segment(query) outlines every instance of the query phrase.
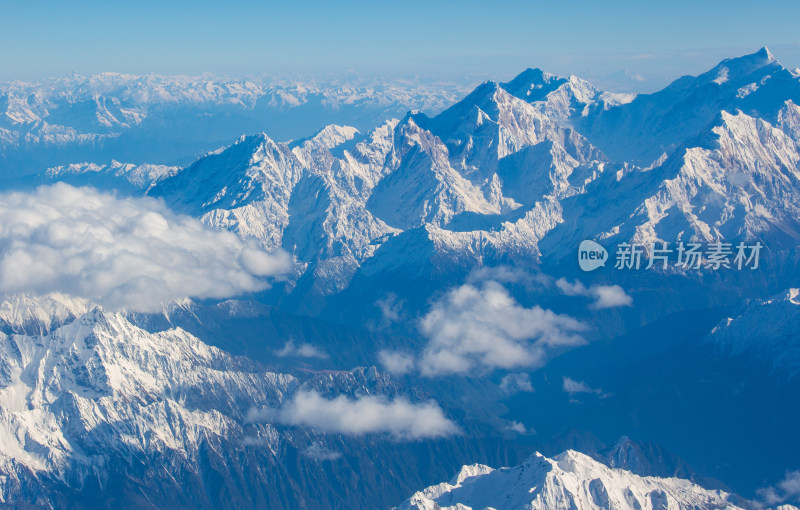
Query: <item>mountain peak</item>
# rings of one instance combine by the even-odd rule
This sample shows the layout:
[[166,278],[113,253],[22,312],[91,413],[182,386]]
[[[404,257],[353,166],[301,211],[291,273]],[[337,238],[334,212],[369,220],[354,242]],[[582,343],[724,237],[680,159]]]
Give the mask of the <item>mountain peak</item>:
[[560,77],[544,71],[538,68],[528,68],[510,81],[501,84],[502,88],[512,95],[529,102],[544,100],[549,93],[554,91],[560,86],[569,80],[566,78]]
[[352,139],[361,132],[355,127],[330,124],[321,129],[310,137],[297,140],[289,143],[289,148],[302,147],[306,147],[318,149],[322,148],[331,149],[343,143]]
[[777,62],[777,60],[768,48],[767,46],[763,46],[756,54],[770,62]]
[[775,72],[773,71],[761,70],[765,68],[776,68],[783,69],[783,67],[769,50],[766,46],[754,53],[724,60],[708,72],[704,73],[701,77],[708,77],[714,74],[714,80],[718,80],[721,74],[725,75],[725,81],[739,82],[738,81],[751,78],[754,73],[762,73]]
[[550,459],[540,455],[531,456],[525,464],[510,468],[493,469],[482,466],[464,466],[454,482],[435,485],[416,493],[397,509],[402,510],[425,510],[443,507],[465,509],[496,508],[500,510],[522,508],[541,510],[556,508],[604,509],[611,508],[684,508],[707,509],[716,508],[741,509],[734,502],[737,498],[725,492],[707,490],[687,480],[675,478],[643,477],[622,469],[612,469],[577,451],[568,450]]

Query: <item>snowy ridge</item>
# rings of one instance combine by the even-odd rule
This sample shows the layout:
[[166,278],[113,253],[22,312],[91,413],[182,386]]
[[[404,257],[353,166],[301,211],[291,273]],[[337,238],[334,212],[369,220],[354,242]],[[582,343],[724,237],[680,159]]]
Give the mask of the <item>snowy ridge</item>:
[[102,73],[95,75],[43,80],[39,82],[8,82],[0,84],[0,97],[5,105],[4,115],[13,125],[43,123],[65,105],[74,105],[89,114],[86,119],[97,128],[128,127],[139,124],[148,116],[149,110],[170,105],[235,105],[252,109],[260,100],[276,107],[295,107],[305,103],[316,94],[321,94],[326,102],[332,105],[350,104],[364,101],[385,104],[409,100],[415,109],[434,108],[452,99],[454,91],[445,91],[435,86],[413,88],[391,83],[377,86],[357,81],[326,84],[322,82],[275,79],[234,80],[209,76],[168,76],[150,75],[142,76],[114,73]]
[[[1,414],[7,448],[3,453],[4,467],[9,468],[12,460],[36,471],[60,472],[71,467],[70,460],[90,465],[98,462],[81,454],[92,442],[101,442],[108,452],[172,450],[189,457],[195,455],[203,436],[209,434],[225,437],[242,434],[239,422],[246,409],[235,403],[243,398],[255,405],[264,405],[278,398],[293,381],[292,377],[260,372],[205,344],[180,329],[151,334],[134,326],[121,315],[95,309],[42,336],[2,335],[0,341],[3,364],[0,378],[3,382]],[[96,436],[110,423],[117,423],[113,434]],[[140,430],[150,430],[149,437],[141,435]]]
[[146,190],[162,180],[177,174],[181,169],[180,167],[163,165],[122,163],[113,160],[110,164],[100,165],[93,163],[85,163],[65,165],[47,169],[43,175],[36,175],[35,180],[39,183],[46,183],[56,181],[80,184],[90,184],[96,187],[120,187],[120,182],[126,182],[135,190]]
[[16,294],[5,298],[0,304],[0,330],[8,334],[16,333],[21,334],[45,334],[55,327],[63,325],[88,312],[93,307],[87,300],[68,296],[61,294],[53,294],[46,296],[36,296],[28,294]]
[[[618,175],[606,175],[588,188],[586,195],[574,199],[573,217],[582,216],[589,220],[579,225],[579,230],[566,233],[576,239],[590,237],[626,239],[646,244],[653,242],[695,239],[705,241],[747,239],[759,239],[778,246],[790,246],[800,238],[800,212],[796,205],[800,195],[800,173],[797,166],[800,159],[800,146],[782,128],[740,112],[736,116],[722,111],[719,124],[710,129],[712,136],[710,143],[685,148],[682,154],[667,159],[655,169],[639,169]],[[600,195],[619,197],[604,207],[602,215],[595,208],[602,206],[592,198]],[[787,103],[783,111],[793,107]]]
[[397,509],[404,510],[466,510],[492,508],[498,510],[558,510],[562,509],[599,510],[669,509],[682,510],[741,509],[736,497],[721,491],[709,491],[686,480],[675,478],[642,477],[621,469],[612,469],[578,452],[568,450],[550,459],[538,453],[533,455],[524,463],[517,467],[494,469],[480,465],[464,466],[452,482],[435,485],[416,493]]
[[348,124],[364,130],[371,129],[387,119],[404,115],[409,110],[441,111],[467,90],[464,86],[452,83],[411,81],[402,79],[384,80],[353,76],[343,79],[290,79],[274,77],[238,79],[210,76],[144,76],[105,73],[87,77],[74,75],[66,78],[48,79],[33,83],[15,82],[0,83],[0,147],[4,163],[3,180],[41,173],[48,168],[80,162],[102,163],[114,160],[139,164],[184,165],[242,135],[266,131],[276,140],[298,140],[330,123]]

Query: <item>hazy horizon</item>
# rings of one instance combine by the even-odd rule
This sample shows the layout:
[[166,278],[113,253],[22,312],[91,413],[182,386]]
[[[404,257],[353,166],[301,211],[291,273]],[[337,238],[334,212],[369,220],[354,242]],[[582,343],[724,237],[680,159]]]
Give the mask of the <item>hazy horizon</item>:
[[[338,6],[315,1],[299,5],[281,2],[238,2],[227,6],[208,2],[172,2],[167,6],[146,2],[132,6],[94,2],[60,5],[47,2],[15,3],[6,6],[0,25],[0,42],[9,50],[0,55],[0,81],[36,81],[44,78],[116,72],[128,74],[191,75],[209,74],[232,77],[294,75],[304,77],[326,75],[416,76],[423,80],[449,79],[466,84],[489,79],[504,80],[532,66],[557,74],[582,76],[603,89],[639,92],[655,91],[681,75],[702,73],[723,59],[751,53],[766,45],[787,68],[800,67],[800,44],[793,22],[800,13],[800,3],[785,1],[753,6],[744,2],[674,2],[667,5],[643,7],[631,2],[608,2],[600,6],[587,2],[554,5],[507,0],[486,7],[477,2],[442,2],[432,6],[418,1],[389,6],[357,1]],[[40,15],[44,3],[50,14],[45,20]],[[729,29],[734,26],[748,26],[746,31]]]

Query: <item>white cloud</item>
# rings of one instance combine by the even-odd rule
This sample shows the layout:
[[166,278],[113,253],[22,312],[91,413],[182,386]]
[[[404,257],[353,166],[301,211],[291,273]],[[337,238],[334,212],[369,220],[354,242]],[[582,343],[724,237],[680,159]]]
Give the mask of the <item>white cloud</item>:
[[518,284],[523,286],[529,290],[551,286],[553,278],[543,273],[532,273],[516,267],[506,266],[480,266],[470,272],[467,278],[467,283],[478,284],[485,281],[493,281],[505,284]]
[[589,290],[584,284],[577,280],[573,284],[564,278],[559,278],[556,282],[556,286],[561,290],[563,294],[570,296],[585,296],[589,294]]
[[393,293],[389,293],[381,299],[376,301],[376,305],[381,311],[383,318],[387,321],[391,323],[399,321],[401,317],[403,302],[398,299],[397,295]]
[[544,363],[549,350],[583,344],[583,340],[578,333],[585,329],[584,325],[571,317],[554,313],[536,306],[529,308],[522,307],[498,282],[488,281],[480,287],[470,284],[463,285],[452,290],[432,306],[429,312],[421,321],[421,330],[429,340],[418,363],[421,374],[428,376],[470,372],[475,370],[508,369],[538,366]]
[[757,492],[768,505],[776,505],[781,503],[790,502],[796,503],[800,502],[800,471],[789,471],[783,479],[778,483],[776,487],[770,487],[759,489]]
[[627,295],[623,288],[618,285],[613,285],[609,286],[593,286],[590,290],[594,293],[595,301],[592,305],[593,308],[599,309],[626,306],[631,306],[633,302],[631,296]]
[[563,390],[571,396],[581,393],[592,394],[598,395],[602,398],[608,396],[600,388],[593,388],[581,381],[578,381],[568,377],[563,377]]
[[507,428],[509,430],[521,435],[531,434],[535,432],[532,430],[528,430],[522,423],[515,421],[511,421]]
[[376,396],[366,396],[353,399],[341,395],[329,400],[314,391],[300,391],[279,408],[252,409],[248,414],[248,421],[277,423],[290,426],[309,427],[325,432],[358,435],[374,433],[387,433],[398,439],[416,439],[448,436],[459,433],[459,428],[445,416],[441,408],[435,402],[413,403],[403,398],[398,398],[392,401]]
[[527,373],[512,373],[503,377],[501,381],[500,387],[505,393],[534,392],[530,377]]
[[39,294],[58,292],[88,299],[111,308],[126,308],[144,311],[157,311],[163,303],[179,297],[221,298],[264,289],[269,285],[263,277],[282,274],[289,270],[291,262],[286,252],[267,254],[254,243],[244,241],[233,233],[210,230],[195,219],[174,214],[160,202],[149,198],[120,198],[88,188],[77,188],[60,183],[39,188],[31,193],[8,193],[0,195],[0,293],[29,292]]
[[632,297],[627,294],[621,286],[617,285],[594,285],[587,288],[584,284],[576,280],[573,284],[563,278],[556,280],[556,285],[565,295],[574,296],[584,296],[593,298],[594,300],[591,307],[595,309],[601,309],[625,306],[631,306],[633,302]]
[[321,359],[328,358],[327,354],[313,345],[306,343],[301,344],[296,346],[293,340],[289,339],[280,350],[276,351],[276,355],[280,357],[294,357],[317,358]]
[[342,457],[342,454],[325,447],[325,445],[318,441],[314,441],[310,446],[303,451],[303,454],[318,461],[333,461]]
[[388,371],[394,375],[402,375],[411,372],[415,366],[415,361],[412,354],[396,351],[383,350],[378,353],[379,361]]

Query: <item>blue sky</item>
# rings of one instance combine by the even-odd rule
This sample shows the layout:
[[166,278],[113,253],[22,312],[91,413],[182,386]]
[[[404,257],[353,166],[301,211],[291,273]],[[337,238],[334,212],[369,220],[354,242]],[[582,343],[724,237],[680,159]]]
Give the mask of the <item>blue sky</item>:
[[493,2],[461,1],[302,1],[288,2],[252,1],[210,2],[206,1],[68,2],[0,0],[0,80],[27,79],[78,72],[84,74],[105,71],[171,74],[208,72],[231,75],[287,73],[311,74],[345,72],[471,76],[507,77],[527,67],[540,67],[560,74],[572,73],[602,81],[606,79],[645,88],[686,73],[695,73],[706,69],[722,58],[751,52],[766,44],[789,67],[800,66],[800,2],[794,0],[763,2],[732,0],[651,2],[645,1],[572,1],[550,2],[499,0]]

